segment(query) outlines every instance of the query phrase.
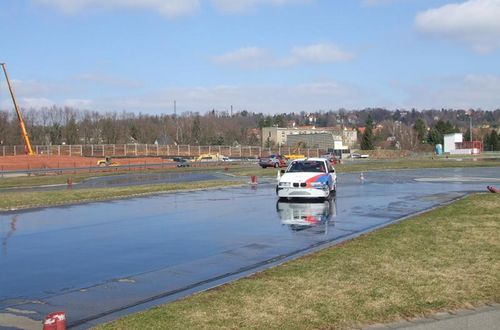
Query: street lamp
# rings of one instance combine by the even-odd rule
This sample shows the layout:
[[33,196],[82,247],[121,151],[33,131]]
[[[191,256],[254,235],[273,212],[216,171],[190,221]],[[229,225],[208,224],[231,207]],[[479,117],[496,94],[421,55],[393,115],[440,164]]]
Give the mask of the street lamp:
[[473,141],[472,137],[473,139],[472,128],[472,116],[471,114],[469,115],[470,121],[470,129],[469,127],[470,131],[470,140],[471,142]]

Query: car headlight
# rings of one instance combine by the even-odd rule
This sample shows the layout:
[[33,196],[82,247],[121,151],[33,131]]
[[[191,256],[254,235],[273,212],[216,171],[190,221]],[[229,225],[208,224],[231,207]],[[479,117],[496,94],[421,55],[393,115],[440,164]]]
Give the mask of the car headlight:
[[282,187],[291,187],[291,182],[279,182],[279,186]]
[[316,188],[323,188],[327,185],[325,183],[321,182],[312,182],[311,185],[311,187]]

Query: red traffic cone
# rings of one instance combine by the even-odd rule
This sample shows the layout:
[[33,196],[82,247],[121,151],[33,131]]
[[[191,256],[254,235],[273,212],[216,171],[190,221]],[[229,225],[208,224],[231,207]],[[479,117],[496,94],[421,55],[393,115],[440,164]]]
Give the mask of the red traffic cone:
[[66,330],[66,319],[65,312],[60,311],[58,312],[54,312],[47,315],[43,324],[43,330]]
[[493,186],[487,186],[487,188],[490,192],[495,193],[499,193],[500,191],[500,190]]

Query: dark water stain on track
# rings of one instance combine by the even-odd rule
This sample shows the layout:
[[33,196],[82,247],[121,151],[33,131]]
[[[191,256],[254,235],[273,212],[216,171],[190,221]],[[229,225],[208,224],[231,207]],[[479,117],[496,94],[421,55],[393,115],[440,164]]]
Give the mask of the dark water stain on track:
[[209,171],[205,172],[167,172],[127,174],[114,175],[97,177],[87,179],[79,183],[75,183],[70,185],[64,184],[42,186],[13,188],[6,188],[0,189],[1,192],[43,191],[64,190],[69,188],[74,189],[103,188],[123,187],[139,185],[160,184],[188,182],[201,181],[234,179],[234,177],[230,177],[220,172]]

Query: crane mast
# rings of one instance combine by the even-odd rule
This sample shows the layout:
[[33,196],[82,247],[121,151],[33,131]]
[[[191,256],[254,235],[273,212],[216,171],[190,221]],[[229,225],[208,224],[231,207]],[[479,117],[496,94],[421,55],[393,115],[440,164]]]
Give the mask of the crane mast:
[[7,72],[5,63],[0,63],[3,69],[6,79],[7,83],[13,102],[17,115],[21,131],[21,135],[25,145],[27,154],[29,155],[33,155],[34,154],[32,146],[26,129],[25,123],[22,116],[21,112],[16,100],[13,88],[10,82]]

